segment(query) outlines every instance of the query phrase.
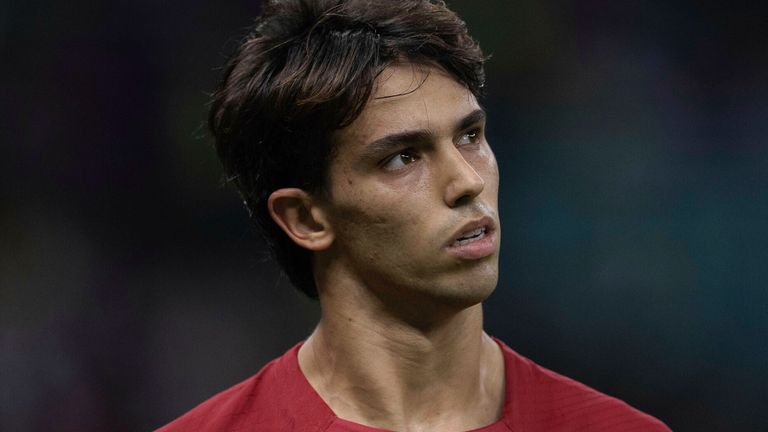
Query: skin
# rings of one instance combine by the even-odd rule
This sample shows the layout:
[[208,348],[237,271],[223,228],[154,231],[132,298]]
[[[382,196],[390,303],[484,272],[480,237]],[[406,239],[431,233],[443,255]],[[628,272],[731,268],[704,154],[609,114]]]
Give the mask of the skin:
[[[315,197],[297,189],[276,190],[269,203],[273,218],[297,244],[314,251],[314,270],[322,311],[319,325],[299,351],[299,365],[310,383],[339,418],[370,426],[401,431],[464,431],[484,427],[499,419],[504,401],[504,366],[500,347],[483,332],[481,302],[494,290],[498,277],[498,249],[500,238],[497,210],[498,167],[484,134],[484,115],[474,95],[439,67],[402,64],[388,67],[379,78],[373,95],[358,119],[334,136],[337,152],[329,167],[329,193]],[[487,227],[487,254],[469,258],[452,245],[469,223],[481,220]]]

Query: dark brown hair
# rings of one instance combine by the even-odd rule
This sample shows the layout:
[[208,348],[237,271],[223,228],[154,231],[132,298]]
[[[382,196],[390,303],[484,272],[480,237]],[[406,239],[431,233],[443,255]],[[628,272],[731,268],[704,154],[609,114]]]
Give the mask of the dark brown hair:
[[267,199],[278,188],[297,187],[312,193],[322,193],[328,164],[333,150],[330,137],[333,132],[351,123],[363,110],[373,90],[376,78],[387,65],[402,61],[424,64],[436,64],[462,83],[477,97],[481,95],[484,82],[483,55],[477,44],[468,34],[464,22],[440,0],[274,0],[266,2],[252,32],[242,43],[226,65],[219,85],[214,94],[209,117],[209,125],[228,180],[236,184],[253,219],[265,236],[273,255],[295,286],[311,297],[317,297],[311,263],[311,253],[293,243],[272,220],[267,209]]

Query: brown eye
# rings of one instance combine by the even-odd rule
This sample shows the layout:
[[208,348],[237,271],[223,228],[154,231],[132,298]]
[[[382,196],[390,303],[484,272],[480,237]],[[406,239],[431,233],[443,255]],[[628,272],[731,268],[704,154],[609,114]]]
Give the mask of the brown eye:
[[384,169],[389,170],[395,171],[403,168],[407,165],[416,161],[417,159],[416,155],[414,154],[413,150],[407,149],[397,153],[389,158],[383,165]]
[[475,129],[461,135],[456,145],[459,146],[465,145],[472,144],[476,143],[480,138],[480,129]]

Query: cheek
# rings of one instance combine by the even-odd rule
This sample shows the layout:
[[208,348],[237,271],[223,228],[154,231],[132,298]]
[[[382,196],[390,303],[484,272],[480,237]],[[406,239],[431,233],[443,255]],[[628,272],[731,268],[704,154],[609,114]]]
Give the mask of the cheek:
[[[400,194],[400,198],[393,197],[388,194],[378,194],[370,192],[358,194],[349,193],[345,198],[334,204],[333,221],[336,237],[340,247],[361,258],[365,257],[369,260],[394,260],[398,256],[403,256],[414,243],[418,243],[419,224],[418,209],[414,207],[414,203],[410,203]],[[366,199],[355,199],[359,196]]]
[[493,185],[493,191],[496,192],[498,191],[499,179],[499,171],[498,167],[497,162],[493,153],[491,152],[489,164],[489,168],[488,177],[485,181],[490,181]]
[[333,189],[332,207],[334,216],[340,223],[358,231],[370,229],[370,234],[377,233],[394,234],[413,224],[417,216],[424,212],[418,208],[426,202],[424,194],[429,187],[428,177],[417,173],[394,180],[384,181],[379,178],[355,176],[354,174],[342,173],[336,183],[337,187]]
[[486,189],[497,190],[499,181],[499,172],[497,162],[494,154],[490,147],[486,144],[482,150],[466,155],[467,160],[479,175],[483,178],[486,183]]
[[397,229],[397,223],[390,207],[379,200],[374,199],[364,192],[360,193],[353,191],[340,191],[343,197],[334,203],[332,223],[335,229],[337,239],[343,244],[358,244],[367,243],[373,245],[386,241]]

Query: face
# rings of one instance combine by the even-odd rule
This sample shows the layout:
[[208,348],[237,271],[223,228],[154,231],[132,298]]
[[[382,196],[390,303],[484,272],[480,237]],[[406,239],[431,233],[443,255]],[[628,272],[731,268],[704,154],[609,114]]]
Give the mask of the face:
[[442,70],[434,67],[405,64],[389,67],[380,75],[372,98],[359,117],[335,135],[336,154],[329,167],[329,196],[326,208],[329,222],[335,235],[330,251],[343,275],[380,298],[400,302],[428,302],[464,307],[480,302],[492,292],[497,282],[500,233],[497,211],[498,169],[494,155],[485,138],[485,114],[470,91]]

